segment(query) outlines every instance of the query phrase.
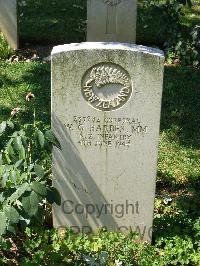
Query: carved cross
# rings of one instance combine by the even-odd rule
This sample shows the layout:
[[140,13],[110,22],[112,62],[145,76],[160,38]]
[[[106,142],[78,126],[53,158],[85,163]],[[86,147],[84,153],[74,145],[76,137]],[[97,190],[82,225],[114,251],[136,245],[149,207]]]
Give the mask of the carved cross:
[[117,30],[117,8],[118,4],[123,0],[103,0],[103,2],[107,4],[107,11],[106,28],[106,34],[115,34]]

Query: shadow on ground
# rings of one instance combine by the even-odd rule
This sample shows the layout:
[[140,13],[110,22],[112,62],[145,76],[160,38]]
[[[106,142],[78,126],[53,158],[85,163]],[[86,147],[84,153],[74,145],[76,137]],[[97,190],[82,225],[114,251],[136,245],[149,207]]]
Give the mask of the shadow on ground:
[[61,0],[57,1],[53,0],[41,0],[39,1],[26,1],[26,4],[20,3],[18,7],[19,26],[19,30],[20,42],[24,43],[51,44],[56,44],[74,42],[79,42],[85,40],[86,22],[86,10],[87,0]]
[[182,145],[196,148],[200,147],[200,106],[200,82],[199,84],[200,69],[196,69],[191,67],[165,67],[164,86],[161,121],[161,131],[169,130],[173,127],[177,128],[176,136],[181,144]]

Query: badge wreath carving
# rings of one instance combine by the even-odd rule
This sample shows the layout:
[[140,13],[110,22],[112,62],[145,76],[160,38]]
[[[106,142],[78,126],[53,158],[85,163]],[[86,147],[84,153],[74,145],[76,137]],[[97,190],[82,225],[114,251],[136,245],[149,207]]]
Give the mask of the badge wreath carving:
[[94,66],[87,71],[84,76],[82,82],[82,94],[85,100],[94,108],[103,111],[112,111],[117,109],[123,106],[129,99],[132,93],[132,84],[130,76],[126,70],[119,65],[112,63],[101,63],[95,66]]
[[123,1],[121,0],[103,0],[103,2],[111,6],[113,6],[117,5],[121,2]]

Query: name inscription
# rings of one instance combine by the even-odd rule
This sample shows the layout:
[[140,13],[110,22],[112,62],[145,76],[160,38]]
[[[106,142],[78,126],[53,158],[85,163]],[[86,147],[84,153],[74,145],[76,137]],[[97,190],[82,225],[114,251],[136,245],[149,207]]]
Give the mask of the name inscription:
[[75,135],[77,139],[77,144],[84,147],[100,147],[98,148],[104,147],[108,148],[111,147],[118,148],[125,147],[129,148],[131,146],[133,139],[137,136],[144,137],[148,132],[148,126],[141,123],[138,119],[132,118],[120,118],[105,117],[105,118],[86,116],[74,116],[71,122],[65,124],[65,125],[70,135]]
[[100,63],[90,68],[85,74],[82,80],[82,94],[85,100],[94,108],[101,111],[112,111],[117,109],[121,107],[128,101],[131,96],[132,92],[132,84],[130,76],[126,70],[119,65],[111,63]]

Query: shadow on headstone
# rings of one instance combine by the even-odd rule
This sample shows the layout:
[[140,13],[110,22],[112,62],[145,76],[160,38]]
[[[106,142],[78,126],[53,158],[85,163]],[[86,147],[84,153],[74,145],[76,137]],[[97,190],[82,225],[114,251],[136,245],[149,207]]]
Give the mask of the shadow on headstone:
[[0,0],[0,30],[2,31],[6,38],[10,47],[15,50],[18,49],[18,36],[17,17],[17,4],[16,0]]
[[[66,218],[68,221],[68,225],[77,232],[91,233],[94,226],[95,228],[102,227],[118,229],[118,227],[108,208],[105,215],[99,215],[96,208],[94,208],[96,203],[100,206],[104,206],[108,203],[99,188],[91,174],[81,158],[75,143],[74,143],[66,129],[66,128],[55,114],[52,114],[52,120],[53,128],[55,129],[57,138],[62,141],[62,150],[57,149],[54,151],[53,166],[53,170],[55,174],[53,179],[54,185],[59,191],[62,197],[62,204],[60,208],[57,206],[54,212],[54,227],[67,227]],[[89,209],[90,215],[86,213],[86,205]],[[81,216],[75,212],[83,212]],[[58,178],[57,180],[57,176],[61,177],[64,179]],[[89,215],[90,219],[86,216]],[[92,161],[95,158],[91,158]]]

